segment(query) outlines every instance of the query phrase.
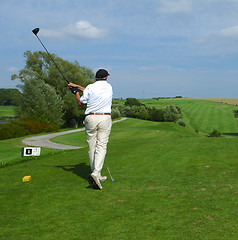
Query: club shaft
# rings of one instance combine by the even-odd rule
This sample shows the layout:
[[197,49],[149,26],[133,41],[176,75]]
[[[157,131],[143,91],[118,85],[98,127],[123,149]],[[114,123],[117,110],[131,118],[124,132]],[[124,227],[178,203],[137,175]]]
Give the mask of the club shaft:
[[36,36],[41,44],[48,54],[53,62],[54,62],[55,65],[61,74],[68,84],[69,84],[69,82],[59,67],[56,63],[53,58],[44,45],[38,36],[36,34]]
[[114,182],[114,178],[112,176],[110,172],[109,167],[107,167],[108,172],[111,178],[112,182]]

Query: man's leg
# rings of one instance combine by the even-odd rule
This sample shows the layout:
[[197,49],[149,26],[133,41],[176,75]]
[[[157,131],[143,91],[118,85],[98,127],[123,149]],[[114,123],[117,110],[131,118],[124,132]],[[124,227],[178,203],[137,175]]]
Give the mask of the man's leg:
[[90,166],[91,167],[91,171],[93,172],[95,167],[95,159],[94,159],[96,147],[97,135],[97,122],[94,116],[93,116],[90,115],[85,118],[85,127],[87,135],[87,141],[89,149],[88,153]]
[[95,152],[94,159],[94,171],[100,178],[101,174],[101,171],[103,166],[106,153],[107,149],[107,145],[109,138],[110,133],[112,124],[111,116],[107,115],[104,115],[100,116],[96,116],[100,118],[100,120],[98,124],[97,135],[97,139]]

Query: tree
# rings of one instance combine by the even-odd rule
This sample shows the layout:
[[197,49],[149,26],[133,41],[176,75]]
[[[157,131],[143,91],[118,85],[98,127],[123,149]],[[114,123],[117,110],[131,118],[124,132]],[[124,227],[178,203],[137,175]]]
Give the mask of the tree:
[[16,112],[19,117],[26,118],[30,118],[28,119],[34,118],[43,121],[53,123],[59,127],[62,125],[63,108],[62,107],[63,102],[62,98],[58,95],[53,87],[46,83],[37,79],[29,79],[25,80],[25,84],[21,86],[22,91],[22,95],[18,100],[18,107]]
[[10,105],[14,105],[16,104],[15,99],[16,101],[17,96],[21,94],[19,90],[17,89],[0,89],[0,105],[8,106]]
[[145,104],[140,103],[139,100],[138,100],[135,98],[127,98],[125,104],[125,106],[131,106],[129,107],[134,106],[140,106]]
[[[28,80],[35,82],[41,82],[41,86],[37,86],[44,88],[47,86],[42,87],[44,83],[52,87],[57,97],[57,99],[61,99],[62,109],[62,119],[65,125],[70,127],[76,125],[77,122],[82,123],[84,116],[84,112],[79,108],[75,98],[69,90],[66,82],[52,61],[47,53],[41,51],[37,52],[25,51],[24,56],[26,59],[26,64],[24,68],[20,71],[18,75],[12,75],[12,80],[18,79],[22,82],[24,86]],[[76,61],[73,63],[62,59],[54,54],[51,54],[55,61],[69,81],[80,85],[85,87],[94,81],[94,74],[92,70],[88,68],[80,66],[78,62]],[[32,101],[32,98],[36,98],[35,94],[30,97],[30,94],[25,94],[24,98],[28,97]],[[29,102],[29,100],[25,99],[24,102]],[[21,108],[22,112],[24,110]],[[36,111],[33,112],[36,114]]]

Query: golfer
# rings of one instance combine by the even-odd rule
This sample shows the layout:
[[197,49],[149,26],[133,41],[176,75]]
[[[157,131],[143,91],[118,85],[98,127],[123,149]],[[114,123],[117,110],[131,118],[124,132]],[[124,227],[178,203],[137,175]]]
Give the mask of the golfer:
[[73,87],[78,89],[84,93],[80,98],[79,92],[76,93],[76,98],[80,106],[87,104],[87,107],[85,113],[85,128],[87,135],[87,141],[89,149],[88,153],[91,170],[92,172],[89,176],[89,180],[92,184],[96,184],[97,188],[101,190],[102,189],[101,182],[105,181],[108,178],[105,176],[101,176],[101,171],[103,167],[105,157],[107,149],[107,145],[112,124],[111,115],[111,111],[112,97],[113,93],[111,85],[107,81],[109,74],[105,69],[99,69],[96,73],[95,77],[96,81],[95,83],[89,85],[85,88],[79,85],[72,83],[68,84],[69,88]]

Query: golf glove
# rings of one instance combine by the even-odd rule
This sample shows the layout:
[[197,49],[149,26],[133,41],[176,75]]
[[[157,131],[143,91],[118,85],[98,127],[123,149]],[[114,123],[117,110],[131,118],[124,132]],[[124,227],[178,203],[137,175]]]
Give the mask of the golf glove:
[[70,88],[70,89],[73,94],[76,94],[77,91],[78,93],[78,89],[75,87],[74,87]]

